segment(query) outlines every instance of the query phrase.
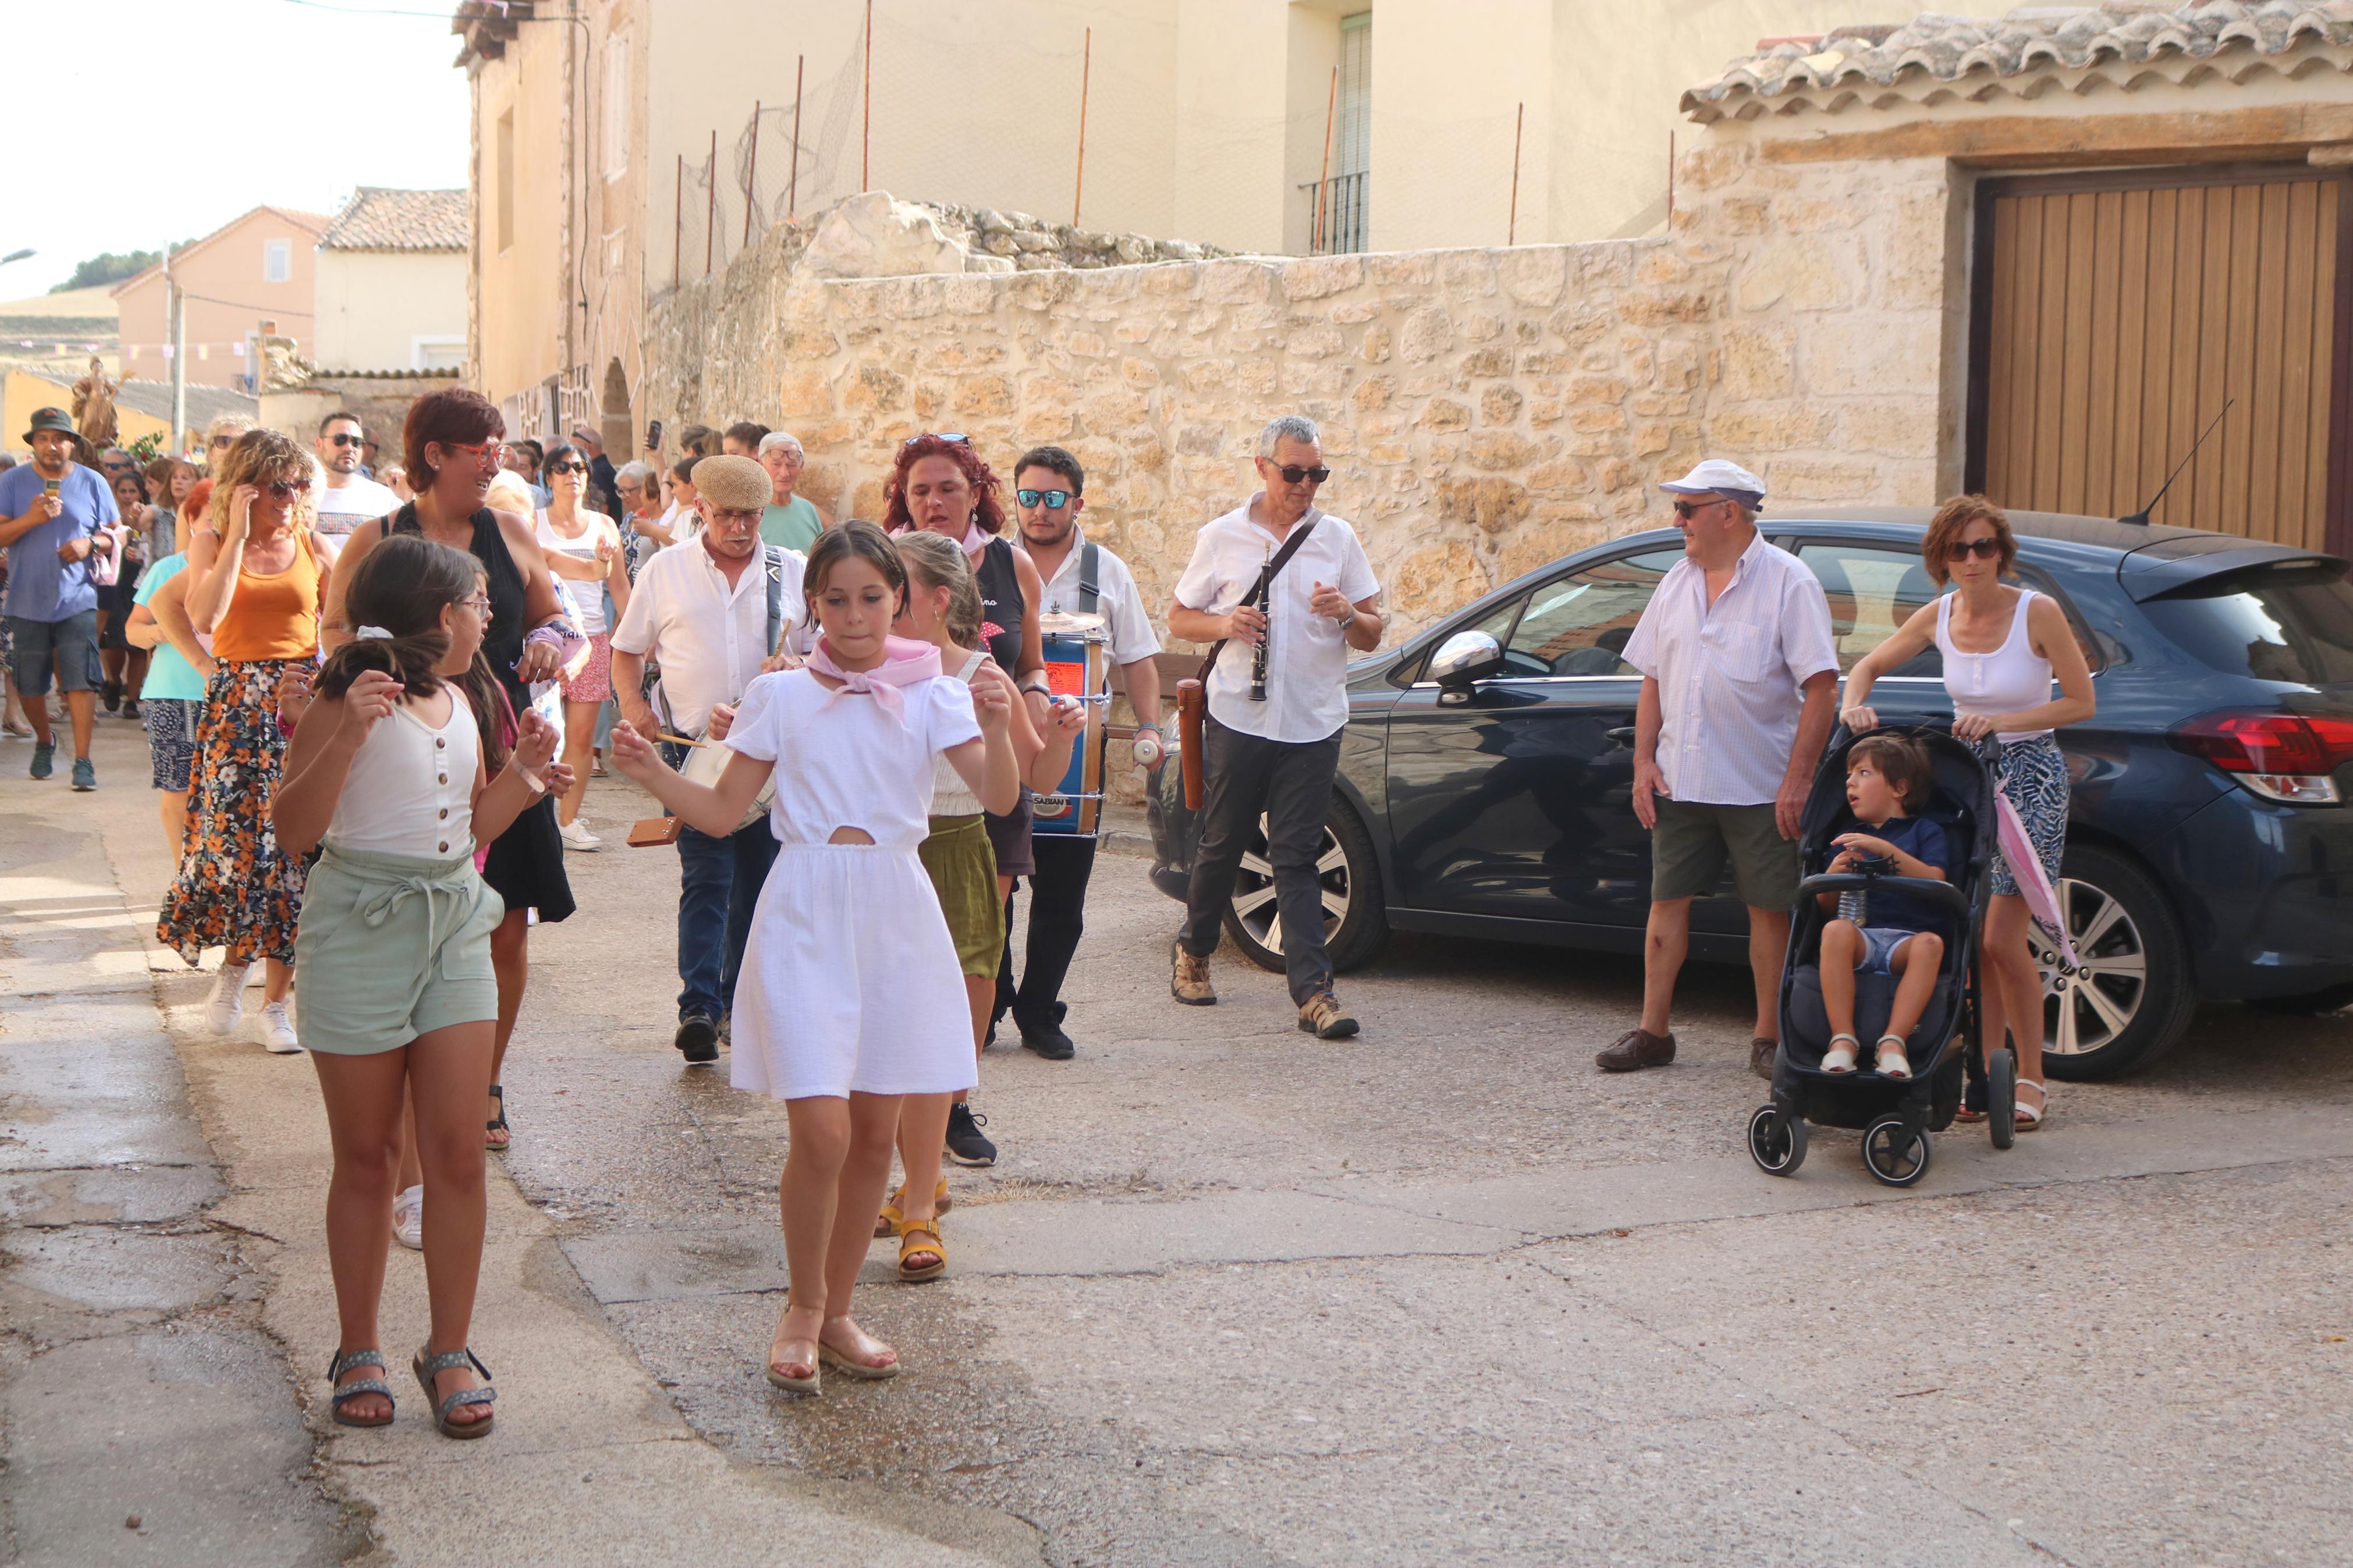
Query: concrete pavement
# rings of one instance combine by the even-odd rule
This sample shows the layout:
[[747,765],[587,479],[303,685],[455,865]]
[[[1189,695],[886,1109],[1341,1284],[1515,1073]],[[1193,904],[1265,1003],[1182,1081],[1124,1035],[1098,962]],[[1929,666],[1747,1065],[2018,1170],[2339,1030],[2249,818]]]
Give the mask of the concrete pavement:
[[[205,987],[166,954],[153,981],[227,1194],[203,1215],[237,1238],[260,1329],[291,1352],[318,1462],[304,1540],[332,1550],[338,1519],[360,1518],[384,1560],[446,1562],[485,1535],[509,1561],[1043,1561],[1063,1563],[1461,1562],[2338,1563],[2353,1555],[2348,1218],[2353,1213],[2353,1026],[2209,1007],[2175,1057],[2126,1083],[2054,1087],[2054,1123],[2004,1154],[1957,1126],[1921,1187],[1898,1194],[1868,1181],[1848,1137],[1820,1131],[1796,1181],[1756,1173],[1738,1138],[1762,1088],[1745,1069],[1745,974],[1697,968],[1687,978],[1674,1068],[1605,1079],[1588,1058],[1623,1027],[1640,983],[1621,959],[1404,940],[1344,989],[1367,1030],[1347,1046],[1299,1037],[1275,979],[1220,955],[1217,1009],[1178,1009],[1165,997],[1168,906],[1129,858],[1103,857],[1071,998],[1076,1062],[993,1050],[976,1100],[1007,1153],[995,1171],[955,1173],[945,1282],[897,1286],[878,1247],[864,1316],[908,1361],[898,1382],[787,1402],[758,1378],[784,1277],[773,1217],[783,1110],[681,1065],[669,1038],[675,857],[617,847],[644,797],[600,782],[588,809],[615,849],[570,860],[584,912],[533,935],[534,981],[506,1079],[517,1147],[501,1164],[477,1343],[501,1377],[501,1431],[472,1450],[432,1437],[408,1399],[391,1435],[326,1428],[321,1408],[333,1325],[317,1214],[324,1135],[305,1064],[189,1034]],[[18,748],[0,748],[0,846],[10,846],[6,888],[111,889],[88,843],[93,826],[132,905],[151,911],[164,862],[136,752],[110,729],[98,797],[24,784]],[[415,1255],[396,1257],[387,1346],[422,1332]],[[12,1414],[8,1502],[67,1511],[26,1479]],[[97,985],[131,947],[100,931],[73,972]],[[11,1055],[61,1024],[9,1017]]]

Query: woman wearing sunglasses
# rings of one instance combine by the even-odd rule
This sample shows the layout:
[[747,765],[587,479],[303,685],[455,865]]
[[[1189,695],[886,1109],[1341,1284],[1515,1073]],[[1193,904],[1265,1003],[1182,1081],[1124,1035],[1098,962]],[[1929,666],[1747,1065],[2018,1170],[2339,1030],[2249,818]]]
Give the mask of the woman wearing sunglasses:
[[[1934,647],[1940,652],[1957,738],[1970,742],[1994,735],[2001,744],[2000,787],[2021,817],[2047,879],[2060,877],[2069,805],[2070,776],[2052,731],[2093,718],[2095,703],[2087,661],[2056,601],[2004,581],[2018,552],[2004,511],[1981,495],[1949,499],[1934,516],[1922,543],[1926,569],[1933,580],[1953,590],[1917,610],[1902,628],[1859,661],[1848,678],[1840,718],[1851,731],[1867,731],[1879,722],[1867,700],[1874,681]],[[2043,1032],[2042,984],[2028,942],[2031,916],[2011,870],[1996,851],[1983,948],[1983,1037],[1989,1047],[2000,1043],[2006,1026],[2013,1038],[2018,1071],[2017,1127],[2023,1131],[2042,1124],[2047,1102],[2042,1070]],[[1963,1118],[1982,1120],[1974,1107]]]
[[246,973],[256,957],[265,961],[263,1044],[274,1055],[301,1050],[287,1005],[304,879],[302,864],[280,849],[269,817],[286,749],[278,719],[280,689],[292,675],[298,686],[318,651],[319,616],[329,556],[314,530],[311,455],[276,430],[246,430],[219,459],[206,523],[193,530],[186,544],[186,614],[195,631],[210,635],[214,664],[198,721],[179,870],[163,902],[157,937],[194,967],[206,946],[227,950],[206,1013],[215,1034],[231,1035],[241,1021]]
[[552,573],[567,582],[579,614],[577,628],[592,644],[588,660],[577,674],[564,677],[563,759],[575,780],[558,804],[562,837],[569,848],[592,852],[602,846],[578,814],[590,770],[590,756],[601,706],[611,697],[609,631],[628,606],[630,584],[623,542],[616,521],[585,503],[588,461],[577,447],[561,444],[548,454],[542,470],[553,500],[535,514],[536,536]]

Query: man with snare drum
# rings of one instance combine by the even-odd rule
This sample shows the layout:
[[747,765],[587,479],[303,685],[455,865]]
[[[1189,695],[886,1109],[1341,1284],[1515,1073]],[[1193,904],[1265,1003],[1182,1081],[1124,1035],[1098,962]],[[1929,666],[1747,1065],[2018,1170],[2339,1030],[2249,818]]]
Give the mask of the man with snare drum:
[[[1150,767],[1161,756],[1157,653],[1161,648],[1129,567],[1115,554],[1086,538],[1077,523],[1083,506],[1083,470],[1072,453],[1046,445],[1023,455],[1014,471],[1021,548],[1039,569],[1045,614],[1101,616],[1110,661],[1120,667],[1138,725],[1131,753],[1136,764]],[[1011,1015],[1025,1047],[1049,1060],[1069,1060],[1076,1048],[1061,1025],[1068,1010],[1058,995],[1083,931],[1083,906],[1097,845],[1092,832],[1057,833],[1041,825],[1032,831],[1036,870],[1029,879],[1031,899],[1023,972],[1017,983],[1011,955],[1012,899],[1007,900],[1007,946],[997,984],[996,1017]]]

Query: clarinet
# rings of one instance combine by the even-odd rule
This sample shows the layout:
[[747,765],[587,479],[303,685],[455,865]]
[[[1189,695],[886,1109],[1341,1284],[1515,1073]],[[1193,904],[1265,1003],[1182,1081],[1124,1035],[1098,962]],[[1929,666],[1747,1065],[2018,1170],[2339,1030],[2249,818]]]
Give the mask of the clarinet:
[[[1271,618],[1253,647],[1251,682],[1249,696],[1250,700],[1262,703],[1267,700],[1268,659],[1271,642]],[[1271,584],[1262,583],[1254,604],[1262,616],[1271,616]]]

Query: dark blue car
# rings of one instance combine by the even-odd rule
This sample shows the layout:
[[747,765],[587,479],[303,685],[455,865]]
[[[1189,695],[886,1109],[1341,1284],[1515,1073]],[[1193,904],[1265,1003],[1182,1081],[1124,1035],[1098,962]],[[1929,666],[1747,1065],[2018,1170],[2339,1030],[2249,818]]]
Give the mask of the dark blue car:
[[[2242,999],[2293,1011],[2353,1002],[2353,594],[2344,561],[2303,549],[2202,531],[2052,514],[2011,513],[2021,580],[2062,604],[2091,660],[2099,710],[2092,723],[2059,731],[2074,782],[2062,898],[2083,968],[2063,973],[2055,952],[2042,950],[2050,1070],[2064,1079],[2106,1078],[2153,1059],[2178,1038],[2200,999]],[[1638,952],[1649,901],[1650,846],[1629,805],[1639,676],[1619,656],[1656,585],[1683,552],[1680,533],[1659,530],[1591,547],[1520,578],[1399,647],[1351,668],[1351,710],[1324,858],[1328,930],[1336,964],[1362,964],[1395,929]],[[1850,667],[1937,594],[1919,556],[1927,508],[1763,519],[1767,538],[1806,561],[1827,591],[1841,666]],[[1254,960],[1279,970],[1282,938],[1262,853],[1247,858],[1227,926]],[[1951,712],[1933,648],[1873,691],[1885,722]],[[1745,963],[1745,916],[1728,884],[1694,907],[1694,956]]]

